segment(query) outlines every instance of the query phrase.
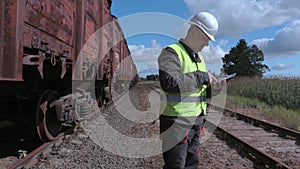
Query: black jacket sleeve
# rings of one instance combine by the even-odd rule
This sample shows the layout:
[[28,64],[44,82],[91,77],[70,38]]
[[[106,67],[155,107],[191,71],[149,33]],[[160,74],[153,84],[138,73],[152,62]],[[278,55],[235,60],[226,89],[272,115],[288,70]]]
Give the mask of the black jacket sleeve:
[[163,49],[159,57],[158,56],[159,74],[160,84],[162,89],[167,92],[188,92],[202,87],[203,84],[208,84],[209,82],[209,77],[207,73],[205,72],[199,71],[191,72],[183,74],[181,70],[181,67],[179,58],[176,52],[171,48],[166,48],[168,49]]

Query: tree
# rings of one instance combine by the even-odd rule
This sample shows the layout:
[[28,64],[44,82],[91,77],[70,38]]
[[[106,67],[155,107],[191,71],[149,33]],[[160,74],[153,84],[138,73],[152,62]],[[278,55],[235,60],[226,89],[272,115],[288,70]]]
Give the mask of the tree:
[[223,63],[223,71],[227,74],[237,73],[237,76],[248,76],[252,77],[255,76],[262,77],[264,72],[265,73],[270,70],[268,66],[262,63],[264,60],[264,55],[263,53],[256,45],[248,46],[245,40],[241,39],[238,43],[236,47],[231,48],[228,54],[226,54],[223,59],[222,57]]
[[147,81],[157,81],[159,76],[160,75],[154,74],[150,74],[152,75],[147,75],[146,77]]

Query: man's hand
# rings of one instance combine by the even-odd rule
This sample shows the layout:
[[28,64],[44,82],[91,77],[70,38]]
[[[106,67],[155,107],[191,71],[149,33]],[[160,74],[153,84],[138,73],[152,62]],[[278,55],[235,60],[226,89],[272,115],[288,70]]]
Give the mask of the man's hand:
[[209,82],[211,85],[214,81],[218,81],[217,80],[210,71],[209,73],[208,71],[209,78]]
[[221,81],[214,77],[213,74],[212,75],[209,71],[208,73],[210,81],[210,83],[214,89],[220,89],[224,86],[226,85],[226,80],[223,80]]

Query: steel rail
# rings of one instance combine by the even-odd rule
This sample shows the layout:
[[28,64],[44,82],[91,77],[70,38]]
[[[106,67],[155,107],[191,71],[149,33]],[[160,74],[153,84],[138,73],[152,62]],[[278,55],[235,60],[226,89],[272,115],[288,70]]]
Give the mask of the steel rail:
[[266,153],[265,153],[262,151],[255,148],[256,147],[252,145],[246,141],[240,138],[234,134],[214,124],[208,120],[207,119],[205,123],[206,123],[215,127],[216,127],[216,131],[221,132],[223,136],[224,136],[229,139],[227,140],[233,141],[241,146],[244,151],[249,153],[253,155],[254,156],[256,160],[260,161],[272,168],[281,169],[293,169],[281,161],[275,158],[274,158]]
[[265,121],[260,120],[254,117],[247,116],[238,112],[231,110],[227,108],[222,108],[215,105],[211,105],[210,103],[210,106],[212,106],[218,109],[222,109],[231,114],[232,115],[236,116],[238,118],[242,119],[247,122],[249,122],[253,124],[258,126],[262,126],[262,127],[267,129],[270,130],[276,131],[280,136],[288,136],[292,137],[296,139],[296,144],[300,144],[300,132],[298,131],[292,130],[288,128],[281,126]]
[[[29,168],[35,164],[38,160],[38,157],[42,155],[46,155],[50,150],[51,152],[50,148],[54,145],[57,146],[62,143],[62,139],[65,134],[64,133],[60,133],[57,138],[57,139],[50,142],[47,142],[43,144],[30,153],[28,155],[17,162],[13,164],[8,168],[11,169],[28,168]],[[35,160],[37,161],[34,161]]]

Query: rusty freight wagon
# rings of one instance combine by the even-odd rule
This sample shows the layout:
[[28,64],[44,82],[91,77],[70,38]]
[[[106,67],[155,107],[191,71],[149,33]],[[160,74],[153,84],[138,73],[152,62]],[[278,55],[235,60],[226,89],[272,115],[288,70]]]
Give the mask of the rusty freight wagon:
[[138,78],[136,67],[132,61],[126,40],[117,19],[110,13],[111,0],[58,0],[0,0],[0,105],[2,109],[0,115],[0,120],[10,120],[16,123],[23,122],[30,122],[36,126],[39,137],[44,141],[53,140],[58,134],[63,126],[73,125],[78,115],[75,111],[79,110],[84,113],[88,113],[95,102],[101,107],[111,99],[112,90],[125,88],[135,83]]

